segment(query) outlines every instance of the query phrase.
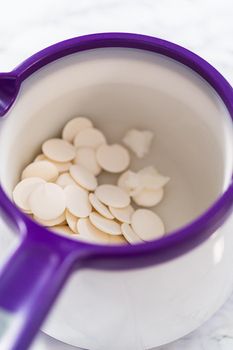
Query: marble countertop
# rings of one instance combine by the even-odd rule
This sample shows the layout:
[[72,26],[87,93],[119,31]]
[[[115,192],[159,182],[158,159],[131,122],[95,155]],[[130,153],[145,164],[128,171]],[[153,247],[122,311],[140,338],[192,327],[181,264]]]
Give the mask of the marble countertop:
[[[22,0],[18,1],[12,0],[5,1],[1,0],[0,43],[0,72],[9,71],[23,60],[39,50],[58,41],[87,33],[111,31],[133,32],[146,34],[163,38],[181,44],[200,55],[212,64],[233,84],[233,23],[232,19],[233,11],[233,0],[114,0],[87,0],[83,1],[51,0],[42,0],[38,1]],[[233,295],[230,299],[215,316],[199,329],[180,340],[168,345],[156,349],[159,350],[233,350]],[[43,334],[39,334],[31,350],[69,350],[74,349],[51,339]]]

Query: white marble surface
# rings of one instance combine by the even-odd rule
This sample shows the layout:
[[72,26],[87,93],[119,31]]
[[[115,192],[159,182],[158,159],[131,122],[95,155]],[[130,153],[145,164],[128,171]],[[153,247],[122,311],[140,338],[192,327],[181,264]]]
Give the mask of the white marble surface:
[[[24,59],[39,50],[55,42],[79,35],[96,32],[113,31],[134,32],[157,36],[180,44],[199,54],[215,66],[229,81],[233,84],[233,45],[232,41],[233,33],[233,0],[227,0],[84,0],[42,0],[38,1],[22,0],[10,0],[6,1],[0,0],[0,71],[9,71]],[[216,315],[198,330],[180,340],[157,349],[161,350],[233,350],[233,345],[233,296]],[[32,347],[32,350],[69,350],[74,349],[51,339],[41,333]]]

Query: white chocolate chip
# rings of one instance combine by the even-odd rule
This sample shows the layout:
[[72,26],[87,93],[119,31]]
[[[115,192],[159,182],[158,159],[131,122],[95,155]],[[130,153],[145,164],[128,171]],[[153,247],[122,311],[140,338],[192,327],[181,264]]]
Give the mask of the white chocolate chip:
[[75,233],[78,233],[77,226],[78,218],[71,213],[67,208],[65,212],[65,217],[68,225],[71,230]]
[[94,191],[97,186],[97,181],[95,176],[88,170],[82,166],[80,165],[72,165],[70,168],[70,174],[73,179],[81,186],[90,191]]
[[89,197],[90,202],[95,210],[100,214],[105,217],[109,219],[113,219],[114,217],[109,210],[104,204],[99,201],[95,194],[91,193],[90,192]]
[[124,236],[122,235],[109,235],[109,244],[115,245],[116,244],[127,244],[127,242]]
[[143,158],[149,151],[153,137],[154,136],[153,132],[145,130],[146,131],[141,131],[134,129],[128,131],[123,139],[123,143],[127,146],[129,147],[129,149],[133,151],[139,158]]
[[112,173],[118,173],[123,171],[128,167],[130,162],[130,158],[129,153],[123,146],[116,144],[111,145],[103,144],[97,150],[96,154],[97,160],[101,167],[105,170]]
[[159,174],[155,175],[145,174],[143,175],[139,175],[141,179],[141,184],[143,188],[148,189],[158,190],[160,189],[168,183],[169,179],[169,178]]
[[44,154],[39,154],[34,160],[34,162],[37,162],[41,160],[46,160],[52,163],[57,169],[59,173],[63,173],[69,170],[69,169],[72,164],[71,162],[56,162],[48,158],[46,158]]
[[78,217],[88,217],[91,212],[91,205],[89,201],[88,194],[86,190],[81,188],[77,186],[70,185],[66,187],[65,186],[64,193],[65,191],[67,209],[75,216]]
[[77,225],[77,229],[79,233],[81,238],[87,240],[87,241],[99,244],[108,244],[110,240],[110,238],[109,234],[105,233],[97,228],[98,227],[94,226],[88,218],[84,218],[86,219],[79,219]]
[[34,158],[34,162],[40,161],[43,160],[48,160],[45,156],[45,155],[41,153],[42,154],[37,155],[35,159]]
[[74,159],[75,157],[75,148],[71,144],[64,140],[56,138],[54,138],[48,140],[44,142],[42,146],[42,150],[46,157],[56,162],[68,162]]
[[96,176],[100,174],[101,170],[101,168],[97,161],[96,157],[96,153],[94,149],[90,147],[82,147],[77,149],[76,156],[73,162],[76,164],[81,165],[87,169],[91,172]]
[[76,237],[76,236],[73,231],[68,227],[70,226],[64,225],[59,225],[57,226],[49,227],[49,231],[50,230],[63,236],[70,237],[68,238],[72,237],[70,238]]
[[140,179],[140,182],[143,188],[149,189],[153,189],[157,190],[161,188],[166,185],[169,180],[170,180],[169,177],[164,176],[159,173],[153,166],[148,166],[138,171],[138,175]]
[[118,180],[118,186],[122,188],[127,191],[137,204],[144,206],[144,202],[147,207],[156,205],[162,199],[163,195],[162,187],[169,181],[169,178],[159,174],[157,170],[154,167],[150,166],[142,169],[137,173],[131,171],[127,171],[120,176]]
[[63,188],[64,188],[69,185],[75,185],[79,186],[78,185],[73,179],[69,173],[64,173],[60,175],[59,175],[56,181],[56,185],[57,184]]
[[19,182],[16,186],[13,191],[13,197],[14,201],[19,208],[25,212],[30,213],[31,213],[31,211],[28,200],[31,193],[40,185],[45,182],[42,178],[32,177],[31,178],[27,178]]
[[156,239],[157,239],[163,236],[165,231],[163,222],[162,221],[159,216],[150,210],[146,209],[138,209],[133,213],[132,218],[132,227],[136,234],[144,241],[150,241]]
[[135,233],[131,226],[127,223],[123,223],[121,226],[121,228],[123,235],[128,242],[132,244],[138,243],[142,243],[143,242],[141,238]]
[[66,219],[65,217],[65,213],[63,213],[63,214],[56,218],[52,220],[43,220],[39,218],[34,215],[33,217],[35,221],[36,221],[42,225],[48,227],[50,227],[63,224],[64,223]]
[[131,223],[131,218],[134,211],[133,207],[130,205],[126,206],[128,207],[120,208],[115,208],[110,206],[109,208],[111,212],[118,221],[127,223]]
[[59,173],[63,173],[67,172],[72,164],[71,162],[59,162],[51,161],[56,167]]
[[29,199],[29,205],[33,214],[39,218],[43,220],[51,220],[55,219],[60,216],[64,212],[66,205],[65,195],[63,189],[57,185],[53,183],[44,183],[36,187],[34,191],[30,194]]
[[161,188],[157,190],[152,190],[144,189],[137,194],[133,196],[132,197],[135,203],[140,206],[147,207],[152,207],[158,204],[163,198],[164,192],[163,188]]
[[58,175],[58,171],[56,167],[51,162],[44,160],[40,161],[34,162],[30,164],[23,170],[22,175],[22,179],[28,178],[31,177],[38,177],[43,179],[46,181],[54,181],[57,179]]
[[140,178],[137,173],[128,170],[121,175],[118,180],[118,186],[128,192],[130,196],[138,193],[142,190],[142,186],[140,180]]
[[106,205],[117,208],[123,208],[129,205],[130,203],[130,198],[126,191],[117,186],[111,185],[101,185],[96,188],[95,194],[96,196],[99,200],[100,201]]
[[114,235],[121,235],[121,228],[119,224],[113,220],[105,218],[99,214],[95,212],[92,212],[89,217],[92,224],[96,227],[103,232]]
[[138,173],[140,175],[151,175],[155,176],[159,173],[158,172],[155,167],[150,165],[150,166],[145,167],[139,170]]
[[85,129],[88,128],[92,128],[93,126],[92,122],[88,119],[85,117],[78,117],[74,118],[67,123],[63,129],[62,134],[62,138],[67,141],[71,143],[73,142],[74,138],[80,131]]
[[93,128],[90,128],[82,130],[75,136],[74,141],[74,143],[75,147],[79,148],[80,147],[90,147],[95,149],[99,147],[102,144],[106,143],[106,141],[105,137],[101,131],[97,129]]

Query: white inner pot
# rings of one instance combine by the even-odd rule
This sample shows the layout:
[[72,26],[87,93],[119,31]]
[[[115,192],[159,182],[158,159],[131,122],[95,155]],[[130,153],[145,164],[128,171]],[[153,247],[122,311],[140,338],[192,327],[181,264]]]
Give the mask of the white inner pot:
[[[171,179],[166,188],[164,201],[156,207],[156,212],[160,214],[165,223],[168,232],[191,221],[208,208],[226,188],[231,178],[233,161],[232,124],[229,114],[222,101],[208,83],[189,68],[161,55],[134,49],[109,48],[92,50],[68,56],[48,65],[28,78],[22,85],[16,104],[1,123],[0,138],[0,154],[1,160],[0,179],[3,186],[10,196],[13,188],[19,179],[22,169],[39,153],[42,142],[48,138],[59,135],[64,124],[74,116],[82,115],[90,117],[96,127],[101,129],[107,137],[109,143],[120,141],[127,130],[134,128],[154,130],[155,136],[149,155],[141,160],[132,157],[131,169],[136,170],[147,165],[154,165],[163,174],[168,175]],[[217,264],[223,268],[215,270],[216,258],[213,252],[216,243],[213,239],[187,255],[162,265],[141,270],[118,272],[111,272],[84,270],[74,274],[59,299],[45,328],[47,333],[70,344],[92,349],[134,350],[147,348],[165,343],[185,334],[199,325],[214,312],[225,299],[229,292],[229,276],[224,272],[224,248]],[[207,297],[212,284],[219,276],[223,279],[219,288],[228,280],[228,286],[216,303],[217,294],[222,290],[215,286],[215,293],[201,304],[200,298]],[[216,274],[206,275],[213,267]],[[187,271],[191,263],[193,269]],[[174,282],[175,274],[179,278]],[[113,181],[112,177],[106,181]]]
[[172,179],[167,187],[165,201],[155,209],[164,219],[167,231],[173,230],[198,216],[214,201],[228,184],[232,169],[232,124],[224,104],[212,88],[201,78],[185,66],[163,56],[138,50],[113,49],[98,49],[71,55],[49,65],[34,74],[24,82],[15,106],[4,121],[0,139],[1,172],[0,179],[9,194],[19,179],[19,175],[25,165],[39,152],[42,142],[48,138],[58,135],[66,121],[77,115],[85,115],[91,118],[95,126],[104,132],[110,143],[120,141],[128,129],[132,128],[154,130],[155,136],[149,155],[142,160],[132,157],[131,168],[136,170],[146,165],[154,165],[164,174]]

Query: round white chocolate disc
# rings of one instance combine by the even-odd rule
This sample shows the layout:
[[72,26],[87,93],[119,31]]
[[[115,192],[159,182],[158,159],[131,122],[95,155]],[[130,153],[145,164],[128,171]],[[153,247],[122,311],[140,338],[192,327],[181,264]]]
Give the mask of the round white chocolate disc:
[[42,161],[37,161],[30,164],[23,170],[22,175],[22,179],[28,178],[31,177],[38,177],[43,179],[46,181],[54,181],[57,179],[58,175],[58,171],[55,165],[50,162],[46,160],[40,160]]
[[69,169],[72,164],[71,162],[57,162],[50,159],[46,158],[44,154],[39,154],[34,160],[34,162],[37,162],[41,160],[46,160],[50,162],[54,165],[55,165],[59,173],[63,173],[69,170]]
[[87,169],[96,176],[101,172],[101,168],[99,164],[97,162],[95,149],[88,147],[82,147],[77,149],[76,156],[73,162],[76,164],[81,165]]
[[77,225],[77,229],[81,237],[91,243],[91,242],[101,244],[108,244],[110,239],[110,235],[106,233],[105,233],[100,230],[90,222],[89,218],[84,218],[86,219],[79,219]]
[[113,219],[114,217],[109,210],[104,204],[99,201],[95,194],[91,193],[90,192],[89,197],[90,202],[95,210],[100,214],[105,217],[109,219]]
[[68,162],[74,159],[75,157],[75,149],[73,145],[72,145],[68,142],[64,140],[56,138],[54,138],[48,140],[44,142],[42,146],[42,150],[46,157],[56,162]]
[[16,204],[19,208],[25,212],[30,213],[31,213],[31,211],[28,200],[30,195],[37,187],[45,182],[42,178],[32,177],[23,180],[19,182],[16,186],[13,191],[13,199]]
[[96,154],[97,160],[100,166],[105,170],[112,173],[118,173],[123,171],[129,166],[130,160],[129,152],[122,146],[118,144],[109,145],[105,144],[102,144],[97,150]]
[[60,216],[64,212],[66,205],[66,201],[64,192],[62,188],[56,184],[52,183],[45,183],[40,185],[30,194],[29,199],[29,205],[33,214],[40,219],[45,220],[51,220],[55,219]]
[[60,174],[65,172],[69,171],[69,169],[72,164],[71,162],[59,162],[51,161],[56,167],[58,171]]
[[120,175],[117,181],[117,185],[121,188],[128,192],[129,194],[130,188],[128,184],[129,173],[132,171],[128,170],[126,171]]
[[106,205],[117,208],[123,208],[129,205],[130,203],[130,198],[127,192],[117,186],[106,184],[108,185],[101,185],[96,188],[95,193],[96,196],[99,200],[100,201]]
[[67,237],[68,238],[73,238],[75,236],[76,238],[76,236],[73,231],[68,227],[70,226],[64,225],[57,225],[59,226],[50,227],[48,228],[52,231]]
[[63,214],[56,218],[52,220],[43,220],[39,218],[34,215],[33,218],[36,221],[42,225],[48,227],[57,226],[55,225],[60,225],[65,222],[66,218],[65,217],[65,211]]
[[56,181],[56,185],[57,184],[63,188],[64,188],[69,185],[74,185],[78,186],[78,185],[74,180],[69,173],[64,173],[59,175]]
[[89,217],[92,224],[96,227],[103,232],[114,235],[121,235],[121,228],[119,224],[115,221],[110,219],[108,219],[95,212],[92,212]]
[[95,176],[88,170],[82,166],[80,165],[72,165],[70,168],[70,174],[73,179],[81,186],[90,191],[94,191],[97,186],[97,180]]
[[78,233],[77,228],[77,226],[78,218],[71,213],[67,208],[65,212],[65,217],[68,225],[71,230],[75,233]]
[[118,244],[116,245],[121,244],[127,244],[127,242],[124,236],[122,235],[109,235],[110,239],[109,237],[109,244],[113,245]]
[[143,242],[141,238],[135,233],[131,226],[127,223],[123,223],[121,226],[121,228],[123,235],[128,242],[132,244],[138,243],[142,243]]
[[67,122],[62,132],[62,138],[67,141],[71,143],[73,142],[75,136],[82,130],[87,128],[91,128],[93,127],[92,123],[88,118],[84,117],[76,117]]
[[132,227],[136,234],[144,241],[150,241],[159,238],[163,236],[165,231],[163,222],[159,216],[150,210],[146,209],[138,209],[133,213],[132,218]]
[[133,199],[136,204],[140,206],[147,207],[152,207],[158,204],[163,198],[164,192],[163,188],[161,188],[157,190],[153,190],[145,189],[141,190],[137,195],[132,196]]
[[40,161],[43,160],[48,160],[45,156],[45,155],[41,153],[42,154],[37,155],[35,159],[34,158],[34,162]]
[[75,136],[74,140],[74,144],[76,148],[83,147],[90,147],[95,149],[99,147],[102,144],[106,143],[106,139],[102,132],[100,130],[93,128],[89,128],[82,130]]
[[130,205],[126,206],[128,207],[120,208],[115,208],[110,206],[109,208],[111,212],[118,221],[125,223],[131,223],[131,218],[134,211],[133,207]]
[[71,213],[72,214],[77,217],[85,217],[89,216],[90,213],[92,208],[90,202],[89,203],[88,193],[86,190],[74,185],[70,185],[64,188],[64,190],[66,198],[66,204],[67,208]]

